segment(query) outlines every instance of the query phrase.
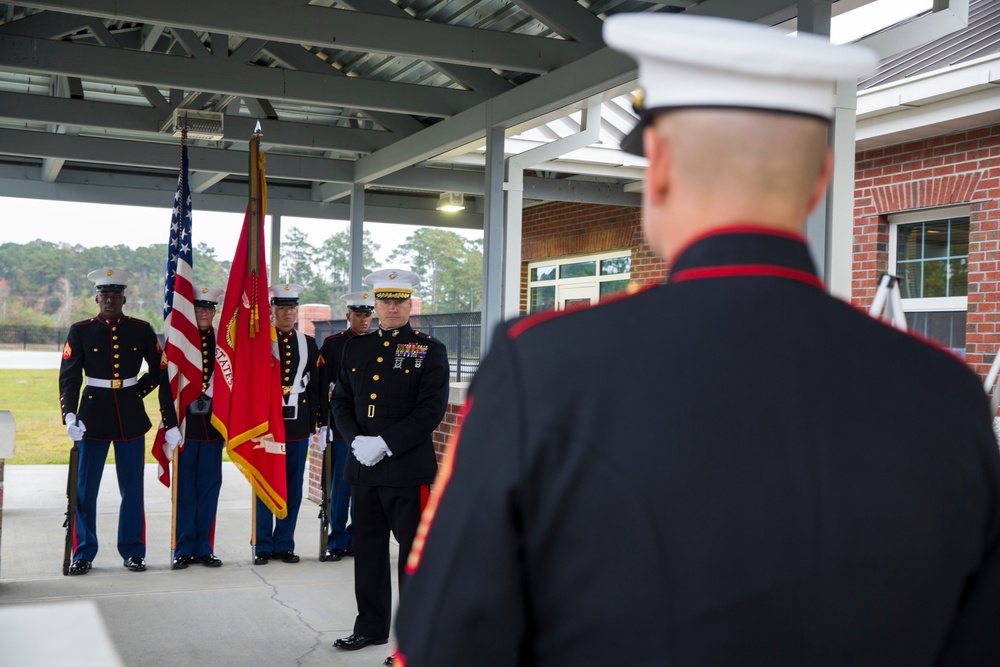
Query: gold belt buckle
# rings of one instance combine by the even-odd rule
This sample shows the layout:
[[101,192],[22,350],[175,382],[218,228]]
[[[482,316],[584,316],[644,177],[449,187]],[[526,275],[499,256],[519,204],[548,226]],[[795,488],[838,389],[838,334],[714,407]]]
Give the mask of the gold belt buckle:
[[118,389],[122,388],[122,380],[118,379],[114,379],[110,380],[110,388],[113,389]]
[[368,418],[373,418],[375,415],[375,406],[371,403],[368,407],[368,412],[367,414]]
[[292,387],[290,386],[282,386],[282,396],[286,396],[290,395],[292,391]]

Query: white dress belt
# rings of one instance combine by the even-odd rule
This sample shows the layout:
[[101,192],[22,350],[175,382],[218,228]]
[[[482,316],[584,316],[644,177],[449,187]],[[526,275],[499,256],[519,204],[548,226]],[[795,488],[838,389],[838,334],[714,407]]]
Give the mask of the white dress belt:
[[86,384],[93,387],[113,389],[126,388],[134,386],[138,383],[138,377],[134,377],[123,379],[108,379],[92,378],[88,376],[86,379]]

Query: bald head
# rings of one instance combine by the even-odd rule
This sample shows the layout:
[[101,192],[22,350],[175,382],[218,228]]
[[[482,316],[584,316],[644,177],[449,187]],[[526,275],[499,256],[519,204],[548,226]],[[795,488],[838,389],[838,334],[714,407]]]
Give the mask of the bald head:
[[644,223],[649,243],[660,255],[670,258],[692,237],[719,226],[749,223],[800,231],[806,217],[825,191],[831,165],[827,143],[828,127],[824,121],[803,116],[759,111],[726,109],[686,109],[662,114],[646,132],[644,139],[645,152],[650,161],[644,193]]

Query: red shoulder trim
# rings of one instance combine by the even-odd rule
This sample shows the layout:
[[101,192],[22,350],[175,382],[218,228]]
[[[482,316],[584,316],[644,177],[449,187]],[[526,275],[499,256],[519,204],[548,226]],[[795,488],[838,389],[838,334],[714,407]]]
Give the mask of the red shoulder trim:
[[672,275],[670,279],[671,284],[690,280],[750,276],[756,276],[775,277],[794,280],[808,284],[823,290],[823,283],[817,276],[809,272],[780,266],[751,264],[752,265],[732,265],[701,267],[684,270]]

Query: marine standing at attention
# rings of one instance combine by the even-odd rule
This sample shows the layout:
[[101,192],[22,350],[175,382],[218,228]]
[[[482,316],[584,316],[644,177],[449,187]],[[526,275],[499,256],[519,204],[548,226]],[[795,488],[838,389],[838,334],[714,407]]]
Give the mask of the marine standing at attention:
[[[69,436],[79,444],[80,454],[77,481],[77,510],[74,531],[73,561],[69,570],[69,575],[83,575],[89,572],[98,550],[96,526],[98,494],[109,448],[114,443],[116,474],[121,495],[117,543],[124,567],[133,572],[145,571],[145,527],[143,474],[145,457],[144,435],[151,427],[142,399],[156,388],[160,380],[162,348],[150,324],[123,314],[123,307],[127,301],[125,291],[132,274],[127,271],[105,267],[87,274],[96,287],[97,316],[74,324],[70,329],[64,345],[59,377],[61,412]],[[144,360],[148,371],[139,376]]]

